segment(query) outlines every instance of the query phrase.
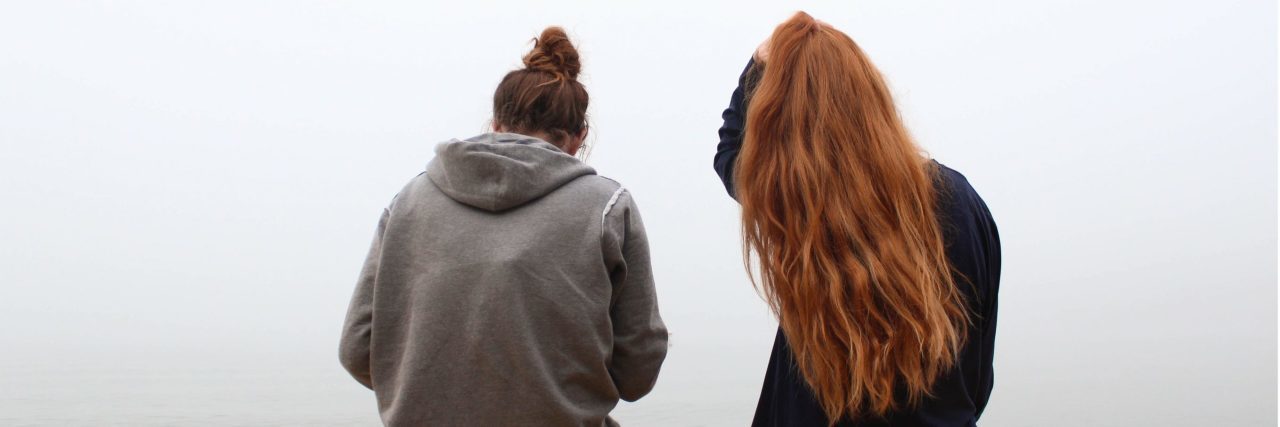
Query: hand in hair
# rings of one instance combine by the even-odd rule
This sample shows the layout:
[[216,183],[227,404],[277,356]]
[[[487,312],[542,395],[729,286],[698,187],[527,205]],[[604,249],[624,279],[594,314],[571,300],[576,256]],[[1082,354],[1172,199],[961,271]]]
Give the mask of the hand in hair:
[[[772,41],[771,37],[767,37],[757,48],[753,55],[755,61],[759,63],[764,63],[768,58],[770,51],[771,40]],[[831,28],[829,24],[819,19],[813,18],[813,22],[819,27],[817,28],[826,29]],[[796,14],[802,14],[805,12],[801,11]]]
[[767,60],[770,46],[771,38],[766,38],[757,48],[753,55],[755,61],[759,63],[763,63]]

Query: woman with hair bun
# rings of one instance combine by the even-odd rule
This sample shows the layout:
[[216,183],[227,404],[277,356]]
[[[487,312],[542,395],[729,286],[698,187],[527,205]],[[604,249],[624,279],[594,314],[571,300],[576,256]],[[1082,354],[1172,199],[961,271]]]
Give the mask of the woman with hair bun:
[[651,391],[666,354],[668,334],[659,314],[644,227],[634,199],[619,183],[602,177],[576,157],[587,134],[588,94],[577,78],[581,67],[577,51],[561,28],[545,29],[524,59],[524,68],[508,72],[494,92],[493,133],[440,143],[424,172],[409,182],[384,210],[350,305],[340,342],[340,361],[355,380],[374,390],[383,423],[393,426],[617,425],[608,415],[620,399],[634,401]]
[[846,34],[801,12],[777,27],[745,69],[724,116],[714,167],[741,207],[745,258],[758,260],[759,272],[753,277],[780,322],[753,426],[974,426],[986,406],[993,386],[992,366],[1001,258],[997,227],[984,201],[960,173],[929,158],[915,144],[899,116],[885,81],[865,53]]

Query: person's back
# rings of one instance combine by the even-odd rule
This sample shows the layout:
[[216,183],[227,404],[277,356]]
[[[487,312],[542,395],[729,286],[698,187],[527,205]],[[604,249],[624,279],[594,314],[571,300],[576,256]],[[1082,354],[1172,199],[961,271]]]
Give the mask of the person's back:
[[785,336],[780,331],[775,341],[753,424],[757,426],[909,427],[914,426],[973,426],[986,407],[993,385],[992,368],[1000,268],[1000,248],[998,232],[986,204],[962,174],[944,165],[938,164],[938,213],[949,263],[958,275],[966,279],[960,285],[968,311],[973,314],[968,339],[960,349],[957,363],[934,382],[929,395],[913,406],[907,406],[905,396],[898,396],[902,407],[877,416],[844,419],[837,423],[828,423],[828,419],[802,376],[795,371],[795,360]]
[[727,189],[742,205],[744,243],[759,261],[759,284],[781,323],[752,425],[760,426],[973,426],[986,406],[992,387],[992,366],[1001,250],[996,226],[984,202],[961,174],[922,155],[906,130],[880,74],[849,36],[801,12],[777,28],[743,72],[722,126],[714,164]]
[[[571,47],[558,29],[548,29],[526,61],[531,68],[510,73],[495,95],[495,128],[506,131],[441,143],[427,169],[399,192],[383,215],[344,327],[340,359],[357,380],[374,390],[386,425],[612,425],[608,415],[620,399],[635,401],[651,390],[667,350],[667,333],[658,313],[644,229],[632,197],[617,183],[601,176],[570,154],[579,148],[586,131],[583,123],[586,91],[539,86],[538,78],[565,86],[577,74],[576,52],[564,75],[539,76],[537,67],[564,68],[565,64],[544,61],[551,55],[562,61]],[[546,101],[569,100],[563,123],[536,116],[547,112]]]

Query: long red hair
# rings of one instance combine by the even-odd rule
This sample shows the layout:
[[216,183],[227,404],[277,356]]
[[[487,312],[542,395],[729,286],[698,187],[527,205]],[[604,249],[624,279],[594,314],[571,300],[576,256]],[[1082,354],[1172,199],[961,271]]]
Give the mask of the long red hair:
[[936,379],[954,364],[969,322],[962,295],[955,286],[935,208],[935,165],[916,146],[901,120],[883,78],[854,41],[845,34],[801,12],[775,29],[763,72],[749,96],[744,142],[735,167],[736,195],[742,207],[744,253],[749,265],[752,253],[759,262],[759,276],[752,275],[779,320],[800,371],[832,423],[846,417],[884,414],[897,407],[899,393],[912,406],[928,393]]

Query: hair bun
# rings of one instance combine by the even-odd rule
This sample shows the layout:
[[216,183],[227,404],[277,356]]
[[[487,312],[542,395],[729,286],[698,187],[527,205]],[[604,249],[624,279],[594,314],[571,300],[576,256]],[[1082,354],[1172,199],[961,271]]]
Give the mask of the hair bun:
[[553,74],[559,78],[567,80],[576,80],[581,68],[578,53],[565,32],[561,27],[553,26],[545,29],[535,41],[535,46],[523,59],[526,69],[534,71],[540,71]]

